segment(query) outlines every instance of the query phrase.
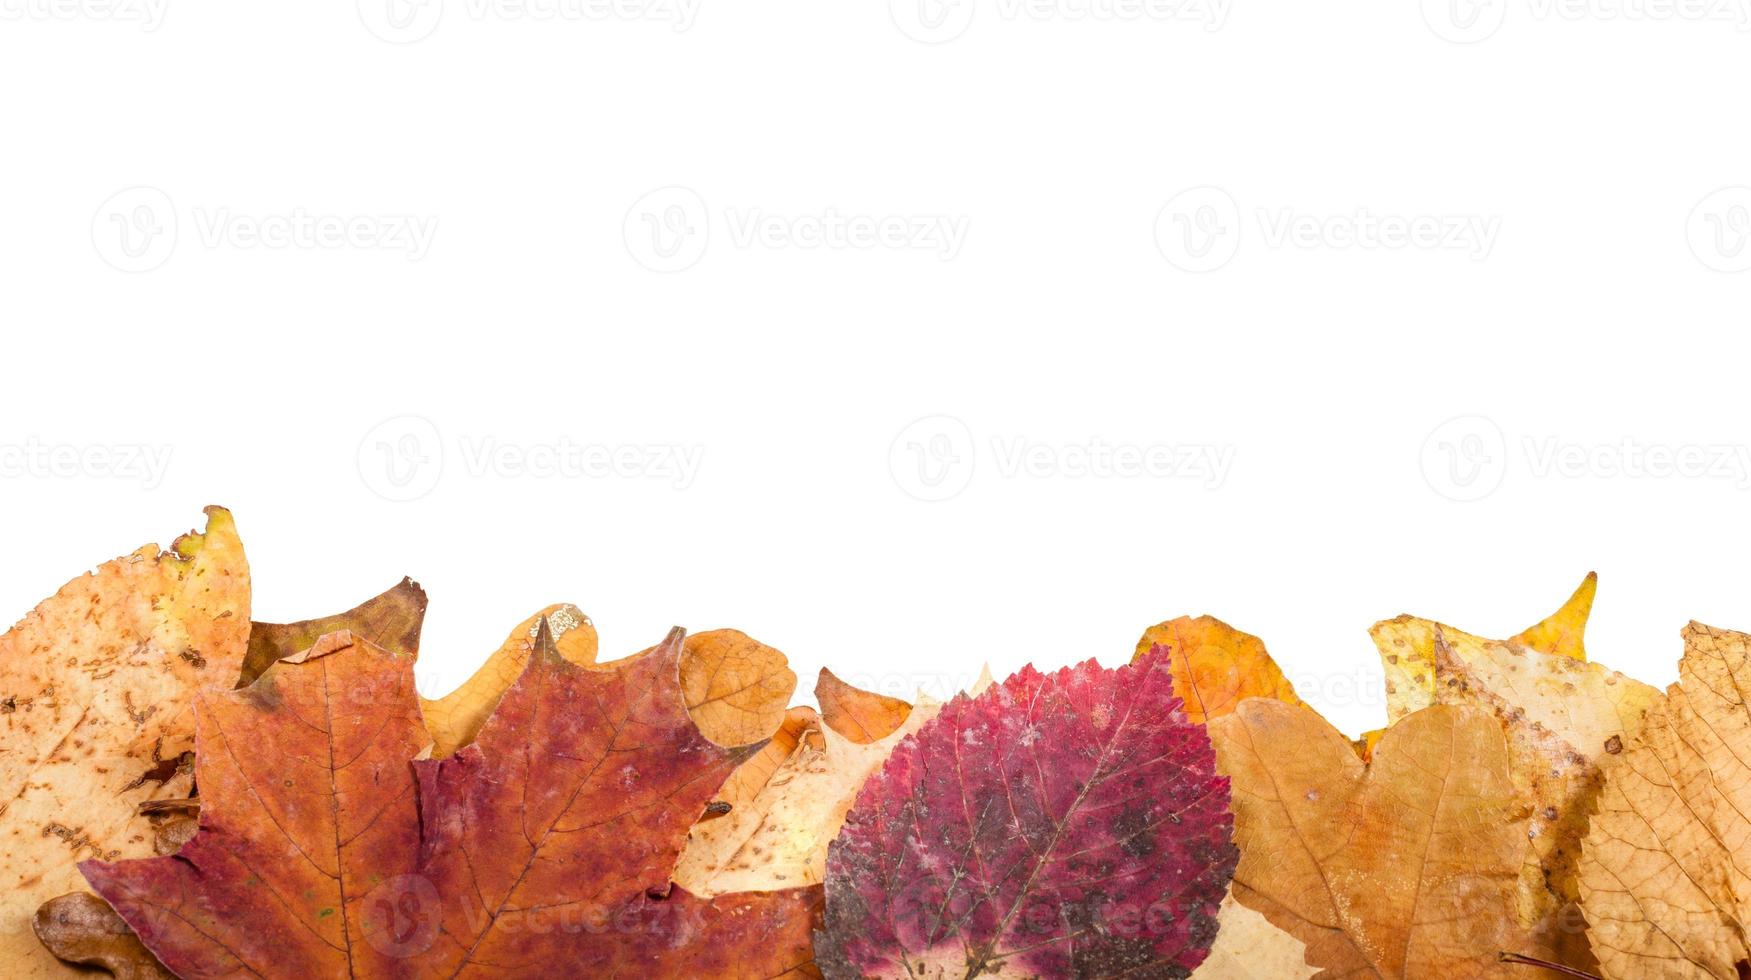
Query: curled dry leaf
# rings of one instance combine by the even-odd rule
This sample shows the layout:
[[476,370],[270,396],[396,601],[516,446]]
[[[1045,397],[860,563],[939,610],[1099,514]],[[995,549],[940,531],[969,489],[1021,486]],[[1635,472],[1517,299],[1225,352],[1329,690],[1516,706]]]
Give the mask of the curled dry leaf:
[[1200,963],[1216,935],[1216,912],[1234,865],[1226,781],[1216,774],[1208,737],[1182,715],[1165,660],[1153,659],[1108,671],[1091,662],[1046,676],[1028,667],[976,698],[958,697],[898,748],[865,785],[829,855],[827,924],[815,942],[818,961],[827,977],[1084,977],[1185,975]]
[[572,604],[552,604],[519,624],[466,682],[449,694],[436,700],[422,700],[422,712],[433,741],[432,757],[444,759],[474,740],[508,688],[522,675],[543,622],[548,626],[557,653],[569,662],[583,666],[595,665],[598,649],[597,633],[591,620]]
[[1186,717],[1197,724],[1230,713],[1246,697],[1265,697],[1293,704],[1301,703],[1291,684],[1268,653],[1262,641],[1209,616],[1177,618],[1149,628],[1136,645],[1134,663],[1157,649],[1172,668],[1175,692],[1184,700]]
[[276,661],[311,648],[323,635],[345,630],[384,649],[411,656],[417,655],[428,599],[423,589],[410,578],[404,578],[398,585],[344,613],[290,624],[255,622],[251,624],[246,657],[236,687],[247,687]]
[[[349,637],[325,641],[301,662],[282,661],[246,690],[201,696],[199,777],[204,797],[200,830],[175,858],[84,864],[86,876],[169,968],[190,978],[236,974],[373,977],[592,975],[775,977],[807,966],[809,929],[819,906],[818,888],[698,899],[668,883],[684,835],[741,754],[706,741],[688,718],[678,682],[682,643],[680,632],[642,656],[592,669],[564,660],[547,630],[539,631],[532,656],[474,742],[448,759],[413,761],[428,744],[409,660]],[[253,755],[232,750],[243,742],[259,748]]]
[[[766,890],[820,884],[824,879],[829,843],[835,838],[860,787],[902,740],[916,731],[940,710],[941,704],[922,699],[916,707],[899,701],[905,712],[898,727],[867,743],[873,719],[892,717],[891,699],[849,686],[823,668],[815,692],[824,709],[831,702],[837,707],[791,741],[792,750],[768,775],[756,792],[741,798],[721,792],[714,803],[730,806],[728,813],[695,824],[674,874],[676,883],[703,897],[729,892]],[[750,766],[765,767],[764,751],[739,768],[725,790],[739,789],[751,780]],[[815,720],[814,712],[802,708],[804,719]]]
[[1692,623],[1685,628],[1680,678],[1629,735],[1605,747],[1605,784],[1583,848],[1579,876],[1582,905],[1603,974],[1612,978],[1737,978],[1751,968],[1751,791],[1751,636]]
[[1345,738],[1308,707],[1251,698],[1233,713],[1209,723],[1222,770],[1232,779],[1236,837],[1242,857],[1234,879],[1234,897],[1307,944],[1307,961],[1323,970],[1319,977],[1465,978],[1514,976],[1498,960],[1499,952],[1526,950],[1530,942],[1514,920],[1517,875],[1524,852],[1526,821],[1508,774],[1508,753],[1499,727],[1485,712],[1435,705],[1393,725],[1379,742],[1372,764],[1363,764]]
[[815,693],[823,721],[844,739],[859,744],[868,744],[885,738],[904,724],[914,708],[903,700],[860,689],[842,681],[828,669],[823,668],[818,678]]
[[53,897],[84,887],[75,866],[82,859],[144,856],[153,853],[153,829],[137,808],[143,801],[187,797],[192,783],[187,754],[194,748],[194,723],[188,707],[194,691],[205,686],[229,687],[238,675],[247,644],[250,596],[247,564],[229,512],[208,507],[206,531],[181,537],[165,552],[150,544],[70,582],[0,638],[0,801],[0,953],[11,978],[70,973],[40,945],[31,928],[38,907]]
[[1388,687],[1388,715],[1395,723],[1426,702],[1471,706],[1492,713],[1506,733],[1515,788],[1531,805],[1528,848],[1520,873],[1519,922],[1531,930],[1551,960],[1583,971],[1596,968],[1578,906],[1577,861],[1602,781],[1600,762],[1610,741],[1633,731],[1660,692],[1611,669],[1581,659],[1581,636],[1597,578],[1591,574],[1560,612],[1526,633],[1556,652],[1541,652],[1519,640],[1489,641],[1434,622],[1404,617],[1375,626],[1374,634],[1388,673],[1408,662],[1417,664],[1427,682]]
[[51,899],[38,909],[33,920],[34,931],[44,948],[63,961],[107,970],[117,980],[169,980],[173,977],[146,948],[108,904],[91,893],[77,892]]

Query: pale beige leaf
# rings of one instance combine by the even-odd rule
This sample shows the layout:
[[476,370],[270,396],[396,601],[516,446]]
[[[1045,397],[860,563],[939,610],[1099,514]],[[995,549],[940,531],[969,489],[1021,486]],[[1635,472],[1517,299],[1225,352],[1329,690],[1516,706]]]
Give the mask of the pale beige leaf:
[[1230,894],[1222,902],[1218,916],[1219,932],[1206,960],[1191,974],[1191,980],[1307,980],[1315,975],[1316,970],[1305,962],[1306,947],[1304,943],[1271,923],[1261,914],[1241,904]]
[[1679,682],[1645,715],[1638,730],[1606,748],[1605,784],[1583,848],[1578,874],[1582,904],[1603,974],[1613,978],[1738,978],[1751,971],[1751,872],[1751,661],[1751,636],[1692,623],[1686,627]]
[[182,536],[165,552],[150,544],[69,583],[0,638],[0,959],[9,977],[60,975],[71,971],[43,949],[32,932],[32,917],[47,899],[86,888],[75,866],[79,860],[142,857],[153,854],[154,828],[137,808],[144,801],[189,796],[195,721],[189,705],[197,688],[229,688],[236,681],[247,647],[250,624],[249,573],[232,517],[222,508],[208,508],[206,532]]

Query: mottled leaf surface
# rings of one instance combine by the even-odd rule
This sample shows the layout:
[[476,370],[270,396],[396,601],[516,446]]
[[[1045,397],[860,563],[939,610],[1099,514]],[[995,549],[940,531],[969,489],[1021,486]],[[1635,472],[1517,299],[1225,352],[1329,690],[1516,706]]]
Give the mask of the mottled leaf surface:
[[32,916],[46,900],[85,887],[76,866],[83,859],[145,856],[153,853],[153,827],[139,811],[141,803],[189,796],[196,725],[190,707],[195,691],[210,686],[229,688],[237,677],[249,633],[250,588],[247,563],[229,512],[209,507],[206,531],[181,537],[166,552],[151,544],[73,580],[0,637],[0,958],[9,977],[57,976],[71,971],[43,949],[32,931]]
[[1165,658],[1147,658],[1137,664],[1106,671],[1092,661],[1047,675],[1028,667],[976,698],[958,697],[891,755],[880,772],[866,783],[828,857],[828,923],[817,939],[817,958],[828,977],[1182,977],[1199,965],[1215,937],[1217,912],[1235,863],[1226,780],[1216,774],[1208,736],[1182,714]]

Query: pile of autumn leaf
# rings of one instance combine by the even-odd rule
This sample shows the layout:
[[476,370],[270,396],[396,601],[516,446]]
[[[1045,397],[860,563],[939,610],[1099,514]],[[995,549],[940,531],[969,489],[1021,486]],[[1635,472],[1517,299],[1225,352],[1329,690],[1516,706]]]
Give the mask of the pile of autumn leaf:
[[909,703],[853,688],[823,670],[813,707],[788,707],[797,681],[781,653],[733,630],[671,635],[642,654],[598,664],[593,625],[573,606],[550,606],[520,624],[465,686],[435,702],[416,695],[412,677],[426,596],[409,580],[347,613],[290,625],[251,623],[249,572],[229,513],[213,507],[205,532],[132,553],[70,583],[0,639],[0,974],[22,978],[105,970],[119,977],[1175,977],[1739,977],[1751,968],[1751,637],[1690,624],[1678,682],[1666,694],[1586,660],[1581,637],[1594,594],[1592,576],[1552,618],[1505,642],[1407,616],[1372,628],[1386,671],[1390,727],[1350,741],[1304,704],[1258,640],[1209,617],[1174,619],[1146,631],[1129,666],[1025,670],[942,703]]

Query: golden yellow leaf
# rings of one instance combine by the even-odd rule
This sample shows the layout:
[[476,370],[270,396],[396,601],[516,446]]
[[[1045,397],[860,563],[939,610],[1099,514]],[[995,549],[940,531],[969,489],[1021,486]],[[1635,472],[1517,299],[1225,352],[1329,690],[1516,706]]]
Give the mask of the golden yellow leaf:
[[1581,901],[1603,973],[1610,978],[1734,978],[1746,976],[1751,955],[1751,755],[1751,636],[1692,623],[1685,628],[1679,682],[1644,716],[1638,729],[1605,748],[1605,783],[1583,847],[1579,871]]
[[197,688],[233,686],[238,676],[248,641],[250,595],[247,563],[229,511],[208,507],[206,531],[179,537],[168,552],[150,544],[70,582],[0,638],[0,824],[0,959],[9,977],[54,976],[71,972],[41,946],[32,931],[32,917],[47,899],[86,887],[75,865],[79,860],[141,857],[153,854],[154,831],[137,809],[145,801],[189,796],[195,721],[189,705]]
[[[1381,653],[1384,665],[1389,714],[1397,718],[1435,703],[1435,629],[1442,624],[1402,614],[1397,618],[1376,623],[1369,631]],[[1518,635],[1513,640],[1533,649],[1578,660],[1585,660],[1582,638],[1596,588],[1596,574],[1590,572],[1579,588],[1555,614]]]
[[1179,618],[1148,628],[1136,646],[1133,663],[1159,646],[1161,655],[1169,658],[1176,692],[1185,703],[1184,710],[1189,720],[1198,723],[1230,713],[1246,697],[1266,697],[1292,704],[1301,703],[1291,684],[1271,658],[1261,640],[1209,616]]
[[1488,715],[1474,709],[1436,705],[1400,721],[1383,736],[1369,765],[1359,759],[1348,740],[1306,706],[1251,698],[1209,725],[1221,770],[1231,778],[1240,862],[1233,884],[1234,897],[1307,945],[1307,961],[1332,977],[1465,978],[1514,976],[1498,962],[1498,953],[1532,948],[1513,913],[1527,822],[1508,775],[1508,753],[1500,729]]
[[737,747],[754,744],[770,737],[783,720],[797,680],[782,653],[735,630],[713,630],[686,638],[680,666],[682,690],[688,713],[702,734],[721,747]]
[[528,661],[542,621],[546,620],[554,637],[556,650],[566,660],[586,667],[595,664],[597,653],[597,635],[592,622],[575,605],[557,604],[546,607],[514,628],[504,642],[466,682],[444,697],[434,700],[421,699],[422,714],[433,741],[432,758],[445,758],[472,742],[507,690],[521,674]]
[[913,706],[902,700],[857,688],[841,680],[825,667],[821,669],[815,691],[823,720],[845,739],[860,744],[869,744],[885,737],[903,725]]
[[[1381,655],[1389,673],[1405,648],[1398,640],[1418,636],[1416,659],[1430,684],[1388,688],[1388,715],[1395,721],[1408,715],[1426,697],[1434,703],[1475,707],[1493,715],[1506,733],[1516,790],[1531,804],[1527,851],[1520,873],[1519,923],[1533,932],[1554,961],[1582,971],[1596,966],[1577,906],[1576,864],[1601,782],[1599,763],[1610,740],[1633,730],[1660,692],[1620,673],[1571,655],[1578,646],[1578,630],[1556,633],[1570,653],[1543,653],[1516,640],[1492,642],[1434,622],[1402,617],[1375,629]],[[1564,609],[1573,610],[1590,603],[1592,576]]]

